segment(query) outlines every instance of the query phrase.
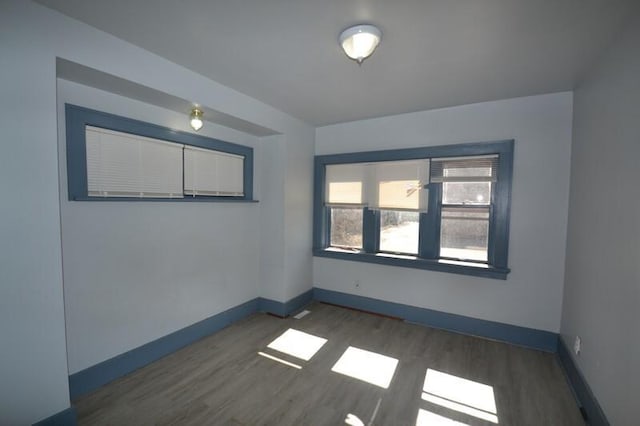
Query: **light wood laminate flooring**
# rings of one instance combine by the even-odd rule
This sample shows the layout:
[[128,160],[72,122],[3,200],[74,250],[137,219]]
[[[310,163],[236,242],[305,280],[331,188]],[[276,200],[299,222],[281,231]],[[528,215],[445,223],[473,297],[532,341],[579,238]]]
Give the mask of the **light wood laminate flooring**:
[[[555,355],[492,341],[406,323],[398,320],[315,302],[306,308],[312,312],[301,319],[282,319],[265,314],[255,314],[105,386],[75,401],[80,425],[258,425],[422,425],[456,426],[467,425],[562,426],[585,425]],[[293,339],[281,348],[290,352],[309,350],[296,357],[267,346],[290,328],[307,334],[289,333],[308,340]],[[366,356],[349,365],[342,365],[345,375],[331,370],[349,347],[366,351],[351,350],[349,354]],[[388,388],[368,383],[389,379],[383,374],[397,360]],[[304,360],[313,345],[322,342],[307,335],[323,338],[327,340],[310,359]],[[296,365],[300,368],[285,364],[268,356]]]

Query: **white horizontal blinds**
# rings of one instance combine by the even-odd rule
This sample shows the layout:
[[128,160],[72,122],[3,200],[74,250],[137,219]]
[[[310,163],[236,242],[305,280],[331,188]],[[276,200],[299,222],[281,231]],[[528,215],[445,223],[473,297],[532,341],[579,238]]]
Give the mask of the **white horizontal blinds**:
[[183,198],[182,181],[183,168],[182,163],[182,151],[183,145],[90,126],[86,126],[87,183],[89,196],[148,198]]
[[325,204],[331,206],[362,206],[366,205],[366,197],[365,188],[367,180],[367,165],[363,163],[353,163],[351,164],[342,164],[326,165],[325,188]]
[[144,140],[140,140],[139,148],[140,152],[141,176],[141,196],[179,198],[183,198],[182,185],[183,174],[182,151],[183,145],[160,143],[151,143]]
[[497,181],[497,173],[499,161],[498,155],[458,157],[432,159],[431,163],[431,182],[437,183],[448,182],[493,182]]
[[424,188],[429,178],[429,159],[420,159],[418,160],[410,160],[374,163],[370,165],[372,169],[371,178],[372,199],[370,205],[370,209],[390,210],[427,211],[428,205],[428,189]]
[[217,196],[244,196],[244,156],[235,155],[218,151],[186,146],[184,150],[184,193],[188,195]]

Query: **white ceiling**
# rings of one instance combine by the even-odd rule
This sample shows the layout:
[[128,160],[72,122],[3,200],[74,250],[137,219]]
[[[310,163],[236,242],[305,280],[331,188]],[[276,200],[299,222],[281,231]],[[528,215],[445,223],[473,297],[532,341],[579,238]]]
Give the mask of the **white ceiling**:
[[[414,111],[572,89],[578,80],[624,25],[632,7],[637,6],[638,0],[279,0],[156,0],[39,0],[44,4],[271,105],[316,126]],[[363,22],[377,24],[384,34],[377,51],[360,67],[344,55],[337,43],[338,34],[346,27]]]

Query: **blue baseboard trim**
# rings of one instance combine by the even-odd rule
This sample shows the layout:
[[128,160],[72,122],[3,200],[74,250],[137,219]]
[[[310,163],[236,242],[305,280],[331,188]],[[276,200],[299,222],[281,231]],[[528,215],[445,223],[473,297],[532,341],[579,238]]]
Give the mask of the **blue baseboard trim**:
[[552,332],[505,324],[453,314],[361,296],[318,288],[314,288],[314,299],[319,301],[358,309],[400,318],[409,322],[470,335],[488,338],[516,345],[548,352],[556,352],[558,344],[558,335]]
[[281,317],[285,317],[298,310],[313,300],[314,290],[310,290],[286,302],[279,302],[264,298],[257,298],[218,314],[192,325],[117,356],[69,376],[70,398],[73,400],[133,371],[153,362],[221,329],[233,323],[258,311],[272,313]]
[[558,347],[558,356],[560,363],[564,370],[570,385],[581,409],[586,418],[587,424],[591,426],[609,426],[610,424],[591,389],[574,360],[565,342],[560,337]]
[[285,303],[287,315],[290,315],[301,309],[313,301],[314,291],[315,290],[311,289],[299,295]]
[[311,289],[286,302],[280,302],[265,298],[258,298],[258,310],[262,312],[267,312],[282,317],[286,317],[290,315],[305,306],[313,300],[314,290]]
[[275,315],[284,318],[286,315],[286,307],[284,302],[281,302],[270,299],[260,297],[258,300],[258,311]]
[[33,426],[77,426],[77,414],[75,409],[76,408],[72,406],[58,413],[44,419],[34,424]]
[[313,288],[286,302],[280,302],[264,298],[256,298],[199,322],[69,376],[70,397],[73,400],[135,370],[153,362],[258,311],[271,313],[281,317],[286,317],[302,308],[313,300],[349,307],[400,318],[410,322],[451,331],[498,340],[517,345],[550,352],[556,352],[558,348],[558,337],[555,333],[483,320],[360,296],[317,288]]
[[114,380],[180,349],[237,321],[258,311],[258,299],[254,299],[170,334],[69,376],[70,398],[73,400]]

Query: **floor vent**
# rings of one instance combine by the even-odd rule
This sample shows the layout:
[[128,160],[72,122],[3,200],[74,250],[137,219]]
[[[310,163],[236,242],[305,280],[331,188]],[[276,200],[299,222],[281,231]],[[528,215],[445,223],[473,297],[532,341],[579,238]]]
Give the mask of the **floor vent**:
[[312,312],[308,310],[304,310],[293,316],[293,318],[298,319],[300,319],[311,313]]

